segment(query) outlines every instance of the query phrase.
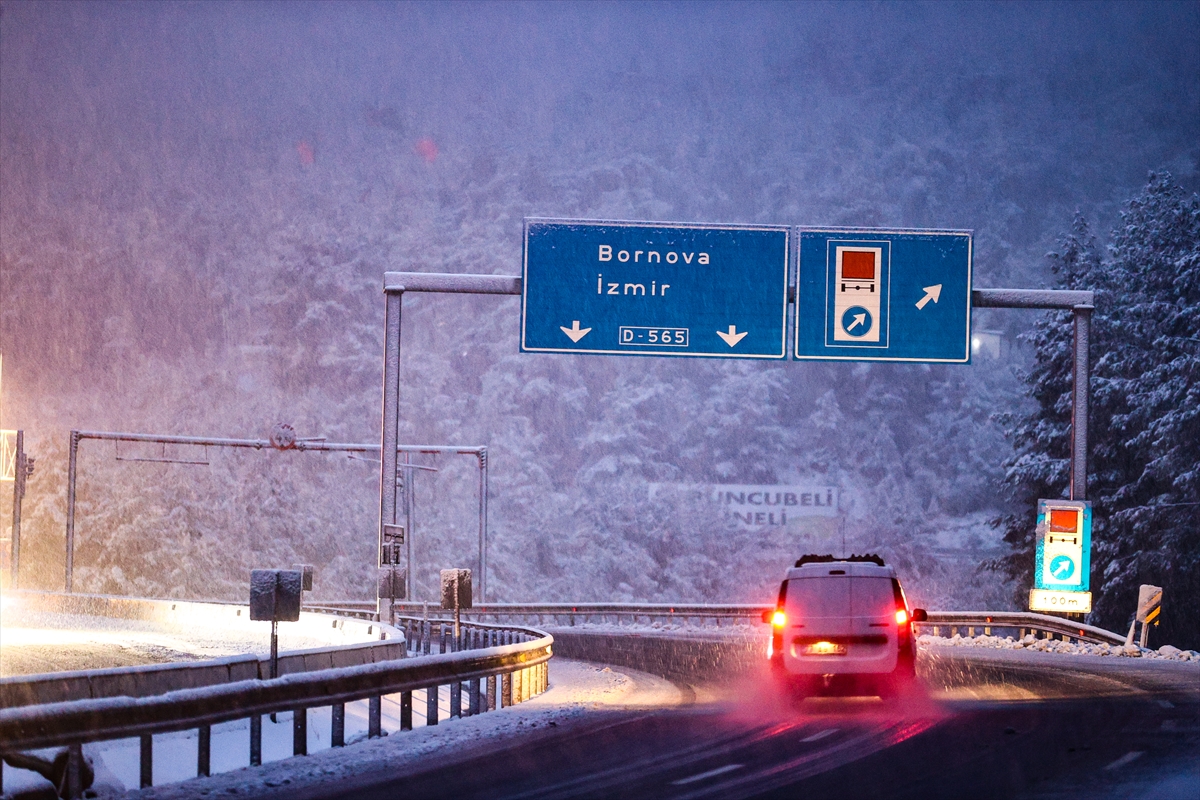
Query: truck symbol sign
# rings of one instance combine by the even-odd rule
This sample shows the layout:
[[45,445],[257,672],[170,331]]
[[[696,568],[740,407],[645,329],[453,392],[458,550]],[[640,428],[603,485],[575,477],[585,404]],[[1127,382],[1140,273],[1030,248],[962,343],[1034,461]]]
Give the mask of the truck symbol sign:
[[837,321],[834,330],[834,341],[880,342],[879,320],[882,289],[882,247],[848,246],[838,245],[835,251],[835,285],[834,314]]

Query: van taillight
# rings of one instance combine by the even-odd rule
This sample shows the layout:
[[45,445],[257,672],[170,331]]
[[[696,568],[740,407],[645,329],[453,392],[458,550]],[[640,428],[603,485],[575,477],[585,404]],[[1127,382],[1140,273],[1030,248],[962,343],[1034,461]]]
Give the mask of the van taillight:
[[902,608],[896,610],[895,617],[897,625],[905,625],[908,621],[908,614],[906,610]]
[[767,652],[768,659],[773,659],[776,657],[782,657],[783,647],[783,630],[787,623],[786,615],[782,609],[776,608],[771,615],[770,620],[772,628],[772,633]]

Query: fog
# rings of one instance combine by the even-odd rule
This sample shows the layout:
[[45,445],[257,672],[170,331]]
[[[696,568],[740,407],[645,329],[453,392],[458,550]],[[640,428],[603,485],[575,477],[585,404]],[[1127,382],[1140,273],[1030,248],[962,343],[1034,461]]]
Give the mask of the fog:
[[[1078,211],[1107,231],[1150,170],[1167,169],[1189,190],[1200,184],[1200,14],[1195,3],[472,4],[3,2],[0,13],[0,350],[3,354],[2,427],[23,429],[38,466],[24,503],[21,584],[54,588],[62,584],[68,430],[81,429],[263,438],[277,421],[331,441],[380,441],[384,271],[520,274],[523,217],[974,229],[976,287],[1051,287],[1046,257]],[[989,521],[1006,510],[998,488],[1011,448],[994,414],[1024,407],[1018,375],[1032,357],[1016,338],[1038,312],[977,310],[973,324],[990,342],[967,366],[773,362],[519,354],[517,298],[407,296],[404,303],[401,409],[403,442],[487,445],[490,455],[490,599],[766,601],[787,564],[805,551],[878,550],[898,565],[914,602],[935,608],[1000,607],[1011,601],[1001,579],[976,567],[1003,547]],[[117,461],[111,444],[89,442],[81,449],[76,590],[224,599],[244,597],[250,568],[315,562],[319,597],[373,598],[378,495],[377,465],[311,453],[209,451],[208,466]],[[475,566],[474,461],[443,456],[415,478],[417,597],[432,599],[438,568]],[[841,515],[797,519],[790,528],[735,525],[686,487],[774,484],[837,488]]]

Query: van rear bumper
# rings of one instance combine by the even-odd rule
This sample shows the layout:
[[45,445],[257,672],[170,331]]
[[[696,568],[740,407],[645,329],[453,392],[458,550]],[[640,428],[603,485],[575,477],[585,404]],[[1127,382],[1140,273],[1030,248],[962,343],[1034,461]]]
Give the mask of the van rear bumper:
[[894,672],[898,663],[898,650],[896,641],[882,635],[861,635],[857,636],[837,636],[823,637],[819,641],[843,647],[846,653],[839,655],[805,654],[804,648],[818,640],[811,637],[796,637],[784,647],[782,666],[787,673],[799,675],[845,674],[882,674]]

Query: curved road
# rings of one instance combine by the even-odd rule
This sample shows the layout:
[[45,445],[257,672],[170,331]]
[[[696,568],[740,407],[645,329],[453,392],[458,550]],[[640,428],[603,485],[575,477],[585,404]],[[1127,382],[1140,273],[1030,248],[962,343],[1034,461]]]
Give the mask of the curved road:
[[740,682],[725,701],[670,710],[598,713],[585,721],[462,758],[440,757],[405,775],[369,774],[333,785],[288,790],[289,799],[478,798],[549,800],[553,798],[1012,798],[1112,797],[1195,798],[1200,779],[1200,664],[941,648],[925,653],[920,669],[931,696],[890,704],[861,699],[817,699],[789,708],[754,678]]

